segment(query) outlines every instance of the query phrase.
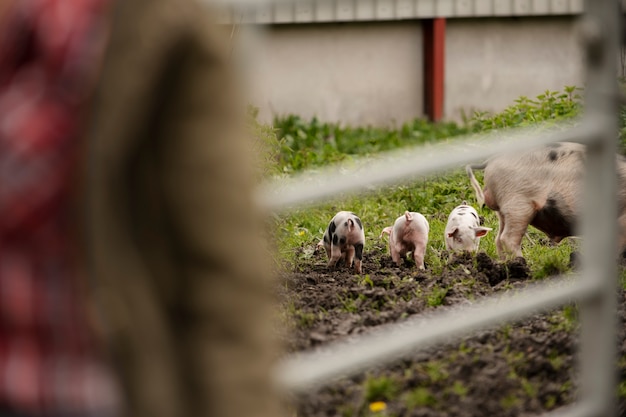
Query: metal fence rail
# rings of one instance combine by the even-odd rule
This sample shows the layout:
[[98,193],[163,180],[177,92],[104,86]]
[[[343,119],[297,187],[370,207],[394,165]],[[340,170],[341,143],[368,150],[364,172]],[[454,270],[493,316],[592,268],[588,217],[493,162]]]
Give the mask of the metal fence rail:
[[297,354],[283,361],[277,368],[276,379],[283,389],[294,392],[305,391],[344,376],[388,363],[416,350],[457,339],[477,330],[518,320],[572,302],[578,302],[580,307],[582,335],[580,358],[581,362],[581,397],[578,403],[549,414],[556,416],[609,416],[615,414],[616,296],[617,271],[615,256],[617,206],[615,202],[616,179],[615,170],[616,133],[618,109],[616,76],[620,15],[617,2],[612,0],[586,0],[581,40],[587,56],[587,75],[585,116],[578,126],[555,132],[530,133],[526,131],[511,134],[509,138],[468,139],[464,141],[443,144],[390,154],[349,167],[333,168],[270,184],[260,189],[259,197],[266,206],[275,211],[285,211],[344,193],[365,192],[373,186],[398,183],[427,174],[461,166],[501,152],[526,150],[532,147],[565,140],[585,143],[588,148],[587,160],[588,172],[584,186],[585,203],[581,222],[583,239],[582,256],[582,272],[578,276],[563,277],[530,288],[512,297],[488,299],[475,305],[435,314],[429,317],[386,326],[371,334],[328,346],[313,352]]

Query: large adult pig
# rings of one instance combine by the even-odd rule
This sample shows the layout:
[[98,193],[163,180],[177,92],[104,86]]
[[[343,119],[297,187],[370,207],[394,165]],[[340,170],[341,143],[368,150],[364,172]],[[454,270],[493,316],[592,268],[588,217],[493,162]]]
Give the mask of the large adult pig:
[[324,234],[323,239],[318,245],[324,246],[329,260],[328,266],[336,266],[339,260],[345,259],[346,265],[350,267],[354,264],[354,271],[360,274],[362,271],[362,262],[365,237],[363,226],[361,220],[354,213],[347,211],[339,211],[330,222]]
[[[499,228],[496,239],[497,251],[502,258],[507,255],[522,256],[521,242],[529,224],[544,232],[553,242],[558,243],[564,238],[575,234],[581,207],[581,190],[585,167],[586,149],[584,145],[574,143],[562,142],[519,154],[495,156],[481,165],[467,165],[466,170],[481,207],[483,203],[496,212],[499,220]],[[618,201],[619,207],[620,243],[622,250],[626,243],[624,232],[626,224],[626,162],[623,157],[617,156],[619,187]],[[484,192],[481,188],[471,169],[484,169]]]
[[474,208],[468,205],[466,201],[463,201],[462,204],[454,208],[451,212],[448,218],[444,233],[444,239],[447,250],[464,251],[476,252],[479,246],[480,238],[484,236],[493,229],[481,226],[478,214]]
[[397,265],[400,265],[401,259],[405,257],[407,253],[411,252],[416,265],[419,269],[424,269],[424,261],[429,232],[429,224],[421,213],[405,211],[404,215],[401,216],[396,219],[393,226],[384,228],[380,236],[381,237],[385,234],[389,234],[389,246],[392,259]]

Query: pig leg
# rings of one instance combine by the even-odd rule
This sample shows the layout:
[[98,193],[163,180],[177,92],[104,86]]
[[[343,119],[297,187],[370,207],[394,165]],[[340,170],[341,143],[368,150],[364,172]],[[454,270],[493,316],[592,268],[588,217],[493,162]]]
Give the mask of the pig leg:
[[426,249],[427,248],[423,248],[417,247],[413,252],[413,260],[415,260],[415,265],[416,265],[418,269],[425,269],[424,266],[424,257]]
[[331,256],[329,259],[328,266],[330,267],[334,267],[340,259],[342,255],[340,248],[338,245],[332,245],[331,248]]
[[324,243],[323,245],[328,259],[330,260],[331,256],[331,246],[328,244]]
[[495,240],[497,252],[501,259],[502,257],[503,259],[504,252],[502,246],[502,232],[505,226],[505,222],[506,220],[504,216],[502,215],[500,211],[496,211],[496,214],[498,218],[499,225],[497,235]]
[[354,264],[354,268],[356,273],[361,274],[362,272],[362,267],[363,249],[364,245],[361,243],[359,243],[354,245],[355,260]]
[[413,252],[413,257],[415,262],[418,269],[424,270],[425,269],[424,264],[424,262],[426,247],[424,244],[418,244]]
[[355,253],[355,249],[353,245],[352,247],[351,245],[347,247],[345,255],[345,261],[347,266],[350,267],[351,267],[353,262]]
[[401,256],[402,258],[401,252],[401,248],[397,247],[399,246],[395,244],[390,246],[390,252],[392,260],[396,265],[400,266]]
[[511,202],[511,205],[501,208],[501,214],[506,220],[502,232],[500,242],[504,253],[518,257],[522,257],[521,244],[522,240],[527,230],[529,224],[536,212],[532,204],[524,204],[520,202]]

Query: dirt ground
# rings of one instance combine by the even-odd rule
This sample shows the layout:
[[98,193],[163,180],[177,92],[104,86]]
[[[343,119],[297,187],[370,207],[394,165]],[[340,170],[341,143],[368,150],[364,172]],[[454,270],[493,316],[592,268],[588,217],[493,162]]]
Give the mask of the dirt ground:
[[[573,305],[520,322],[478,333],[455,344],[419,352],[394,364],[337,382],[292,401],[293,415],[298,417],[349,416],[514,416],[537,415],[575,402],[579,386],[577,366],[578,330],[577,307]],[[531,274],[523,258],[503,263],[495,262],[484,253],[452,255],[440,275],[418,270],[410,260],[400,267],[392,263],[383,246],[379,246],[364,254],[363,275],[358,277],[345,267],[329,271],[324,254],[315,254],[315,260],[281,275],[278,295],[286,317],[287,329],[282,336],[288,352],[314,349],[330,342],[371,331],[378,326],[429,313],[435,309],[454,308],[482,297],[525,287],[531,280]],[[622,386],[626,390],[626,331],[620,322],[618,369]],[[619,299],[619,314],[623,324],[626,319],[626,298],[622,290]],[[626,417],[626,400],[623,393],[619,399],[620,415]]]

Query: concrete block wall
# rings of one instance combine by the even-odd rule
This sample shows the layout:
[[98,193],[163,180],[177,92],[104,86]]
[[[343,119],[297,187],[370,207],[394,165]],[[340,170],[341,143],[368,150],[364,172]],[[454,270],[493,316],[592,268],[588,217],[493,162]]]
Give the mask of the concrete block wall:
[[[255,48],[247,70],[253,87],[251,102],[260,107],[262,120],[270,121],[275,114],[298,114],[306,118],[315,116],[326,121],[339,121],[353,125],[391,125],[424,115],[423,90],[422,34],[420,20],[293,24],[255,26]],[[582,55],[578,38],[576,16],[546,16],[540,17],[466,18],[448,19],[446,26],[444,119],[460,121],[464,114],[471,114],[474,110],[500,111],[521,95],[534,97],[547,89],[560,90],[567,85],[583,86]]]

